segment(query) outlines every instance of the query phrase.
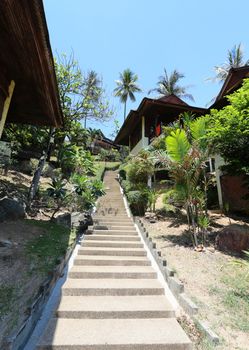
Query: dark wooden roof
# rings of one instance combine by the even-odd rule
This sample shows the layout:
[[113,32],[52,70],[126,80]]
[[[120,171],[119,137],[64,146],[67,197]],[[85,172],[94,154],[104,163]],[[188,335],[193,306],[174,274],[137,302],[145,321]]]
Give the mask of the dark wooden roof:
[[249,66],[242,66],[244,67],[232,68],[230,69],[227,77],[213,105],[208,108],[210,109],[214,109],[212,108],[218,109],[222,108],[226,105],[228,104],[228,100],[226,99],[226,95],[229,95],[240,87],[241,87],[243,80],[244,79],[249,77]]
[[181,113],[186,112],[192,112],[193,114],[200,115],[207,113],[207,109],[191,106],[186,103],[179,98],[173,95],[172,95],[158,99],[144,98],[136,111],[132,110],[129,113],[119,132],[114,141],[116,144],[125,145],[129,145],[129,136],[135,128],[140,121],[143,115],[147,118],[152,119],[156,116],[160,115],[163,116],[166,122],[169,123],[175,120]]
[[27,123],[37,125],[49,125],[58,127],[63,124],[63,118],[60,106],[58,90],[48,32],[42,0],[0,0],[0,94],[6,96],[10,80],[14,80],[16,84],[8,115],[7,122]]

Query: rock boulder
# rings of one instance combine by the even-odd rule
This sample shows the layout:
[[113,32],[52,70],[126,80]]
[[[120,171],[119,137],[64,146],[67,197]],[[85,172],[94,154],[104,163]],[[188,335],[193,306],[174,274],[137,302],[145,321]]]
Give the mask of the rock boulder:
[[220,231],[217,237],[216,241],[218,249],[223,250],[221,251],[226,251],[226,250],[238,253],[241,253],[242,250],[249,250],[249,226],[247,225],[231,224]]

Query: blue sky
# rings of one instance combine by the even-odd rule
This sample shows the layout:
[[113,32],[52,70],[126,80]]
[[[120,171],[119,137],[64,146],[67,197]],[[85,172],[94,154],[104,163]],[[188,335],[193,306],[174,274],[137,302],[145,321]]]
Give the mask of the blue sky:
[[[104,84],[111,103],[116,108],[116,117],[122,124],[123,118],[123,108],[118,99],[113,97],[112,92],[115,86],[115,81],[125,68],[129,68],[139,75],[139,84],[143,90],[142,94],[137,94],[137,102],[127,104],[127,110],[136,109],[143,97],[148,96],[148,90],[155,87],[158,78],[163,72],[164,66],[169,72],[176,68],[186,76],[182,81],[182,85],[192,85],[189,91],[195,98],[193,105],[204,106],[218,93],[221,85],[205,81],[206,78],[214,75],[213,66],[224,63],[228,49],[241,42],[244,48],[245,57],[249,59],[249,31],[248,22],[249,0],[239,0],[234,3],[230,0],[124,0],[44,0],[44,4],[52,48],[54,52],[70,53],[72,49],[83,71],[96,70],[103,78]],[[87,126],[101,128],[107,136],[111,134],[114,124],[112,120],[101,124],[92,123]]]

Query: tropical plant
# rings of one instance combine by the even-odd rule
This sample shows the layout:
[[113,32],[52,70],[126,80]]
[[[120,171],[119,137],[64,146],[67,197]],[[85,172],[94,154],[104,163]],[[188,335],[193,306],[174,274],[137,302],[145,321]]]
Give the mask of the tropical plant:
[[232,49],[227,51],[227,60],[224,64],[217,66],[214,67],[214,68],[216,75],[214,78],[209,78],[209,80],[217,81],[220,82],[224,82],[227,76],[230,69],[233,68],[237,68],[242,66],[249,65],[249,60],[245,60],[243,50],[241,46],[241,43],[237,45],[234,45]]
[[160,195],[160,191],[156,191],[155,189],[148,189],[148,206],[151,212],[152,211],[154,214],[156,210],[156,202]]
[[129,192],[128,192],[127,196],[130,206],[132,213],[135,215],[143,216],[147,207],[148,203],[148,191],[146,190],[134,190]]
[[58,154],[58,158],[63,174],[67,177],[69,177],[72,173],[85,174],[90,174],[94,173],[94,165],[93,158],[90,153],[89,151],[86,151],[81,147],[75,145],[69,144],[65,144],[61,149]]
[[198,245],[198,236],[200,228],[199,223],[199,217],[204,215],[206,206],[206,196],[203,189],[205,180],[205,174],[206,162],[210,151],[205,140],[205,133],[207,121],[207,117],[201,117],[189,123],[188,127],[191,133],[188,135],[187,133],[183,128],[172,131],[170,135],[166,137],[166,152],[157,152],[157,159],[162,165],[167,167],[174,184],[174,188],[177,193],[178,198],[182,201],[186,210],[188,222],[193,244],[196,248]]
[[77,174],[75,174],[71,177],[71,181],[73,185],[76,196],[75,200],[77,204],[78,208],[77,209],[87,210],[91,209],[94,205],[96,201],[97,198],[105,194],[104,187],[102,181],[100,181],[96,179],[92,179],[88,177]]
[[146,150],[142,150],[128,162],[128,164],[125,168],[127,174],[127,178],[132,184],[136,185],[143,184],[147,184],[149,176],[153,175],[154,171],[154,160],[150,152]]
[[57,205],[53,213],[52,212],[51,220],[53,219],[55,215],[59,210],[65,201],[68,194],[68,192],[65,186],[66,186],[66,181],[61,178],[54,178],[53,180],[52,178],[52,183],[48,184],[51,186],[48,188],[47,189],[47,193],[49,197],[53,198],[56,202]]
[[188,99],[192,101],[194,101],[194,99],[192,95],[187,93],[187,88],[188,90],[189,86],[183,86],[179,85],[179,81],[185,77],[184,74],[181,73],[175,69],[169,76],[165,68],[164,69],[164,74],[158,78],[157,87],[153,89],[149,90],[149,94],[152,92],[156,92],[159,96],[160,97],[172,95],[174,95],[180,98]]
[[120,74],[120,79],[115,81],[117,86],[114,90],[114,96],[119,97],[122,104],[123,102],[124,106],[124,119],[125,121],[126,113],[126,106],[128,98],[132,101],[134,102],[136,100],[135,95],[135,93],[140,92],[142,91],[140,87],[137,84],[138,76],[134,73],[128,68],[121,73]]

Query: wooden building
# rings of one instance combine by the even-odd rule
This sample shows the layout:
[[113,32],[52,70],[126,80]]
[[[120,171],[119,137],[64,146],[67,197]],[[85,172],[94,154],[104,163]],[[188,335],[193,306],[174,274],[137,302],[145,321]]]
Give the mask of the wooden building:
[[42,0],[20,0],[16,1],[10,0],[0,0],[0,119],[0,139],[6,121],[18,123],[49,126],[60,127],[63,123],[63,118],[59,100],[59,95],[55,73],[52,53]]
[[216,109],[220,110],[221,109],[225,106],[229,104],[229,102],[226,97],[227,95],[231,94],[237,90],[242,86],[243,80],[244,79],[249,78],[249,66],[242,66],[244,67],[232,68],[231,68],[225,81],[224,82],[220,91],[216,98],[215,102],[208,108],[211,109]]
[[114,142],[116,144],[129,146],[131,153],[135,155],[143,148],[147,147],[153,139],[161,134],[163,125],[167,125],[177,120],[182,113],[189,112],[197,116],[199,116],[207,113],[207,109],[195,107],[189,105],[175,95],[171,95],[156,99],[144,98],[136,111],[131,110],[120,130]]

